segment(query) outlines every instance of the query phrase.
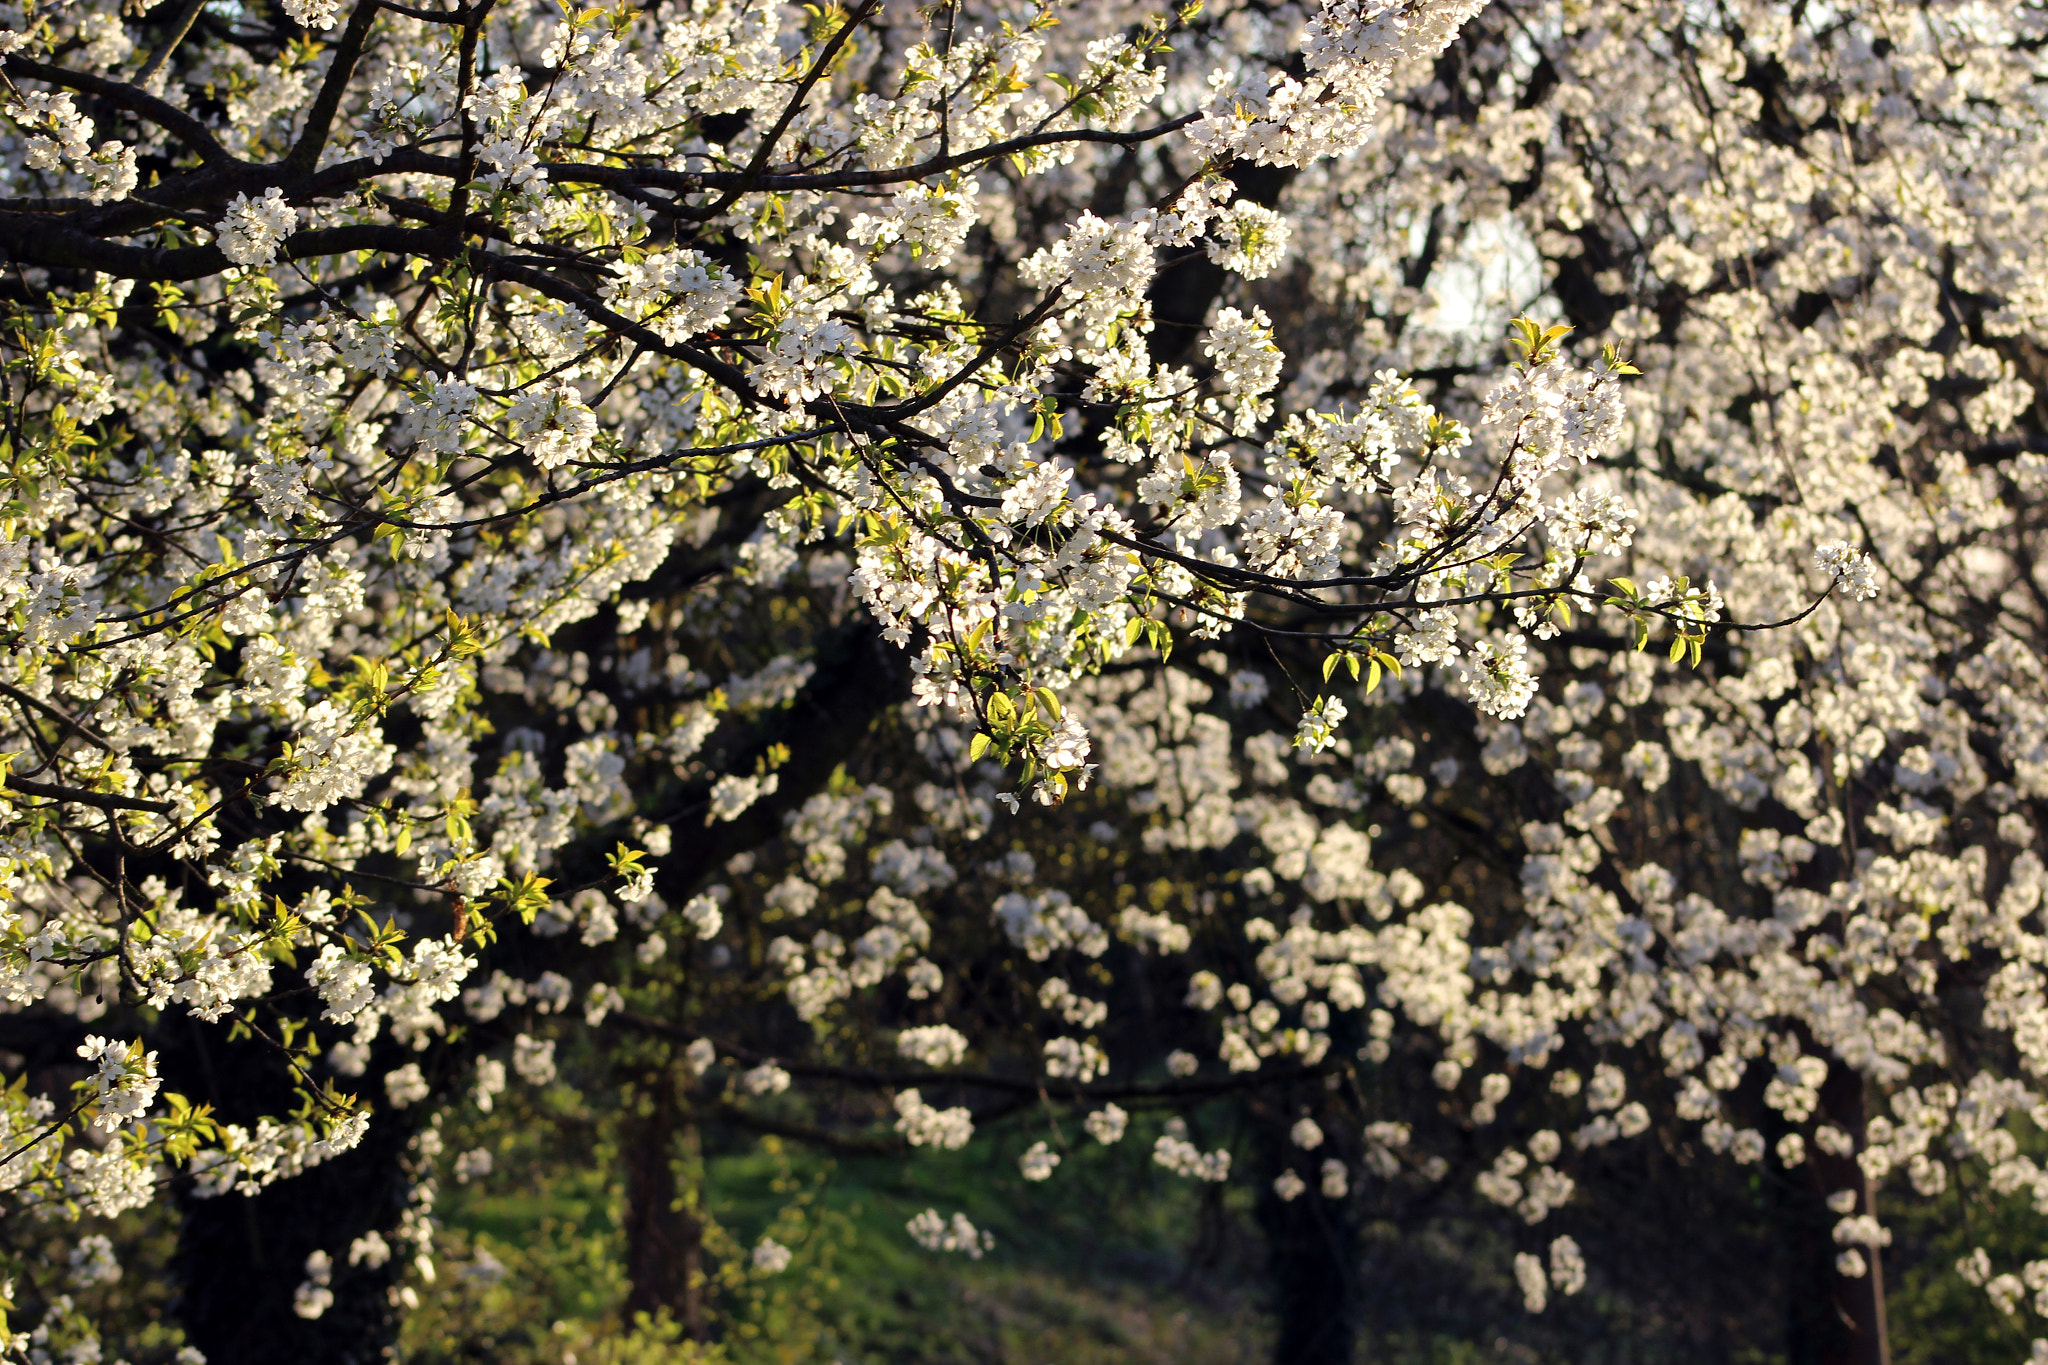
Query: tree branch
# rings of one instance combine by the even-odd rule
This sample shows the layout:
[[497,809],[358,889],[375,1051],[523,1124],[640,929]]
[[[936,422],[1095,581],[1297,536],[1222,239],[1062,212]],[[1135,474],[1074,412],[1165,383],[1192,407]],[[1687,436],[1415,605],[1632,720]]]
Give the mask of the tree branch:
[[318,164],[319,154],[326,144],[341,101],[367,43],[367,39],[379,5],[379,0],[359,0],[335,48],[333,60],[319,92],[309,108],[301,135],[282,164],[298,175],[310,174]]
[[7,774],[6,785],[9,789],[25,794],[72,804],[84,805],[109,811],[130,810],[167,815],[174,811],[174,806],[168,802],[140,799],[39,782]]
[[98,97],[156,124],[193,149],[206,164],[244,164],[227,152],[198,118],[135,86],[10,54],[4,61],[5,72]]

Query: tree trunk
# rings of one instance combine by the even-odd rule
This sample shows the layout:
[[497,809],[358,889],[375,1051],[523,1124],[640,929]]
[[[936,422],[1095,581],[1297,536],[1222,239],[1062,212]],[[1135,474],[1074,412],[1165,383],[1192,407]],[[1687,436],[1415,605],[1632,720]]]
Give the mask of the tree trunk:
[[[394,1235],[412,1186],[401,1157],[416,1128],[417,1110],[377,1113],[360,1147],[250,1197],[237,1190],[209,1199],[186,1198],[172,1269],[178,1291],[172,1310],[211,1365],[264,1365],[286,1359],[298,1365],[370,1365],[387,1359],[399,1325],[390,1290],[406,1270],[405,1245]],[[289,1083],[275,1055],[254,1042],[224,1044],[195,1021],[179,1020],[151,1039],[161,1042],[166,1074],[197,1098],[219,1104],[223,1121],[250,1123],[266,1106],[274,1113],[290,1103]],[[332,1257],[332,1304],[315,1320],[294,1312],[294,1293],[305,1278],[305,1259],[317,1250]],[[373,1230],[384,1235],[395,1253],[383,1267],[348,1264],[352,1240]]]
[[678,1114],[673,1077],[665,1072],[655,1081],[644,1112],[627,1119],[621,1145],[626,1187],[627,1274],[631,1285],[626,1305],[627,1315],[668,1313],[693,1341],[706,1339],[702,1294],[702,1225],[686,1206],[676,1174],[678,1136],[688,1137]]
[[[1800,1229],[1807,1245],[1807,1292],[1793,1295],[1790,1365],[1890,1365],[1881,1248],[1859,1247],[1867,1267],[1864,1275],[1854,1278],[1841,1274],[1834,1263],[1844,1248],[1833,1241],[1832,1228],[1845,1216],[1825,1207],[1827,1196],[1843,1190],[1856,1191],[1857,1203],[1850,1213],[1876,1216],[1875,1189],[1853,1157],[1832,1156],[1815,1148],[1809,1152],[1810,1195]],[[1850,1135],[1860,1150],[1866,1132],[1862,1077],[1837,1061],[1821,1091],[1820,1118]]]
[[[1286,1143],[1283,1120],[1260,1114],[1267,1137],[1262,1144],[1257,1217],[1266,1237],[1274,1310],[1278,1328],[1274,1359],[1277,1365],[1352,1365],[1358,1333],[1359,1231],[1351,1197],[1329,1198],[1320,1191],[1319,1171],[1324,1157],[1344,1160],[1355,1178],[1357,1165],[1340,1141],[1330,1141],[1310,1155]],[[1271,1182],[1290,1164],[1308,1187],[1291,1201],[1280,1199]],[[1326,1121],[1326,1133],[1337,1138],[1337,1123]]]
[[1269,1191],[1261,1197],[1260,1220],[1267,1234],[1278,1333],[1274,1358],[1277,1365],[1352,1365],[1356,1336],[1356,1231],[1346,1200],[1327,1200],[1314,1187],[1293,1201],[1284,1203]]

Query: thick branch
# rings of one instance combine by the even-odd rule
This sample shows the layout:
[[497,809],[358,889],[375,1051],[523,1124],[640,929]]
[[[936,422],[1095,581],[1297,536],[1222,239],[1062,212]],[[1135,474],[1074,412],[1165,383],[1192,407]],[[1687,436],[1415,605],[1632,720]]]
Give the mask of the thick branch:
[[9,75],[26,77],[98,97],[154,123],[192,148],[209,165],[220,163],[239,164],[217,141],[210,130],[196,117],[135,86],[101,77],[39,62],[16,55],[5,57],[4,68]]
[[296,175],[310,174],[317,165],[320,153],[327,143],[337,111],[363,51],[379,5],[377,0],[359,0],[336,46],[331,64],[320,90],[309,109],[299,139],[283,163]]
[[[67,231],[44,218],[20,213],[0,213],[0,248],[20,264],[96,271],[117,278],[148,282],[185,281],[218,274],[230,264],[216,245],[164,249],[110,242],[75,231]],[[441,258],[453,255],[458,240],[447,231],[363,224],[300,231],[285,239],[278,259],[288,261],[370,250]]]
[[[892,1090],[912,1086],[948,1085],[1073,1100],[1197,1098],[1321,1079],[1332,1067],[1297,1067],[1211,1078],[1105,1084],[1083,1084],[1055,1079],[1007,1076],[994,1073],[927,1069],[892,1071],[776,1059],[775,1065],[795,1076],[838,1081],[879,1090]],[[684,1041],[696,1039],[697,1033],[656,1020],[616,1011],[608,1017],[618,1025],[647,1035]],[[765,1060],[764,1055],[730,1043],[720,1043],[721,1052],[747,1060]]]
[[5,786],[16,792],[71,804],[83,805],[109,811],[129,810],[168,815],[175,809],[171,803],[96,792],[30,780],[8,774]]

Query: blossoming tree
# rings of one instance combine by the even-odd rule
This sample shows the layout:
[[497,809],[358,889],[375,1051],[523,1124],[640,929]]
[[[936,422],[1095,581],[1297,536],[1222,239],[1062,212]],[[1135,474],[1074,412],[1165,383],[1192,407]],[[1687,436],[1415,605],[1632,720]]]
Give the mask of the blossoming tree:
[[[1542,1223],[1574,1196],[1573,1161],[1652,1132],[1711,1158],[1807,1171],[1830,1208],[1842,1358],[1884,1359],[1880,1186],[1896,1171],[1922,1197],[1979,1166],[1998,1197],[2048,1190],[2007,1120],[2037,1103],[2042,695],[2035,339],[2043,327],[2033,12],[1595,6],[1335,3],[1318,8],[673,5],[289,3],[7,13],[7,475],[6,1047],[26,1060],[4,1104],[9,1209],[72,1222],[183,1200],[187,1349],[252,1360],[291,1335],[335,1359],[376,1342],[431,1283],[435,1172],[481,1179],[488,1155],[439,1153],[427,1113],[555,1078],[564,1039],[658,1043],[633,1204],[645,1214],[636,1299],[689,1317],[697,1284],[665,1146],[680,1104],[767,1124],[772,1096],[856,1092],[889,1143],[951,1148],[1040,1095],[1106,1144],[1143,1108],[1282,1095],[1258,1168],[1274,1225],[1371,1181],[1466,1182],[1529,1229],[1515,1270],[1532,1313],[1600,1271]],[[70,1299],[23,1294],[20,1350],[69,1349],[103,1330]],[[288,1251],[289,1291],[239,1302],[248,1208]],[[1170,1126],[1153,1137],[1157,1164],[1196,1181],[1233,1179],[1232,1151]],[[1958,1269],[2010,1313],[2047,1272],[1976,1255]],[[1454,891],[1445,839],[1479,830],[1508,874]],[[934,1252],[981,1253],[983,1232],[936,1208],[906,1231]],[[1181,901],[1140,895],[1143,857],[1199,867]],[[1479,1132],[1490,1159],[1470,1172],[1430,1147],[1430,1132]],[[1026,1179],[1057,1179],[1058,1129],[1023,1156]]]

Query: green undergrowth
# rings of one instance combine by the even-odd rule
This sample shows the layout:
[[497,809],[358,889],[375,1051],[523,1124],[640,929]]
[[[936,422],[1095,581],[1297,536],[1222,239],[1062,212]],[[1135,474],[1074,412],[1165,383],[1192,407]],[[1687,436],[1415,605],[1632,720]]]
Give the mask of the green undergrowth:
[[[1156,1169],[1135,1132],[1115,1149],[1083,1141],[1070,1147],[1053,1181],[1034,1186],[1016,1173],[1023,1140],[911,1156],[821,1155],[771,1137],[744,1139],[702,1161],[708,1299],[717,1345],[695,1346],[667,1319],[620,1320],[628,1289],[615,1154],[594,1146],[573,1162],[545,1152],[529,1130],[509,1125],[493,1134],[495,1174],[442,1194],[438,1281],[407,1320],[401,1356],[415,1362],[466,1361],[753,1365],[980,1365],[1250,1365],[1270,1358],[1270,1329],[1253,1294],[1259,1249],[1248,1219],[1249,1191],[1193,1185]],[[927,1251],[909,1238],[905,1224],[925,1208],[962,1213],[995,1239],[982,1258]],[[751,1269],[748,1252],[765,1235],[793,1251],[790,1267],[772,1276]]]
[[[453,1120],[445,1137],[451,1152],[485,1146],[495,1157],[490,1177],[442,1189],[436,1281],[404,1325],[402,1360],[537,1365],[1263,1365],[1274,1352],[1261,1241],[1251,1221],[1249,1183],[1210,1186],[1168,1175],[1149,1160],[1154,1130],[1142,1116],[1119,1145],[1105,1148],[1070,1132],[1052,1180],[1032,1185],[1018,1174],[1018,1155],[1046,1130],[985,1129],[966,1151],[827,1155],[793,1143],[707,1127],[702,1157],[677,1148],[680,1185],[703,1190],[706,1345],[692,1343],[669,1317],[629,1321],[620,1155],[564,1101],[557,1113]],[[1510,1273],[1513,1251],[1527,1243],[1454,1199],[1417,1223],[1368,1225],[1361,1239],[1361,1365],[1707,1365],[1801,1365],[1788,1353],[1773,1189],[1757,1171],[1705,1188],[1647,1178],[1603,1193],[1641,1206],[1612,1226],[1584,1218],[1592,1204],[1570,1206],[1558,1220],[1596,1248],[1587,1292],[1527,1316]],[[1886,1254],[1893,1359],[1900,1365],[1959,1365],[2028,1359],[2041,1317],[2000,1315],[1953,1267],[1979,1244],[2002,1272],[2048,1256],[2048,1216],[2014,1202],[1971,1199],[1967,1166],[1957,1185],[1934,1199],[1892,1198],[1882,1212],[1896,1239]],[[980,1260],[918,1247],[904,1226],[922,1210],[963,1214],[995,1241]],[[753,1269],[750,1253],[765,1235],[791,1249],[791,1265],[775,1275]]]

